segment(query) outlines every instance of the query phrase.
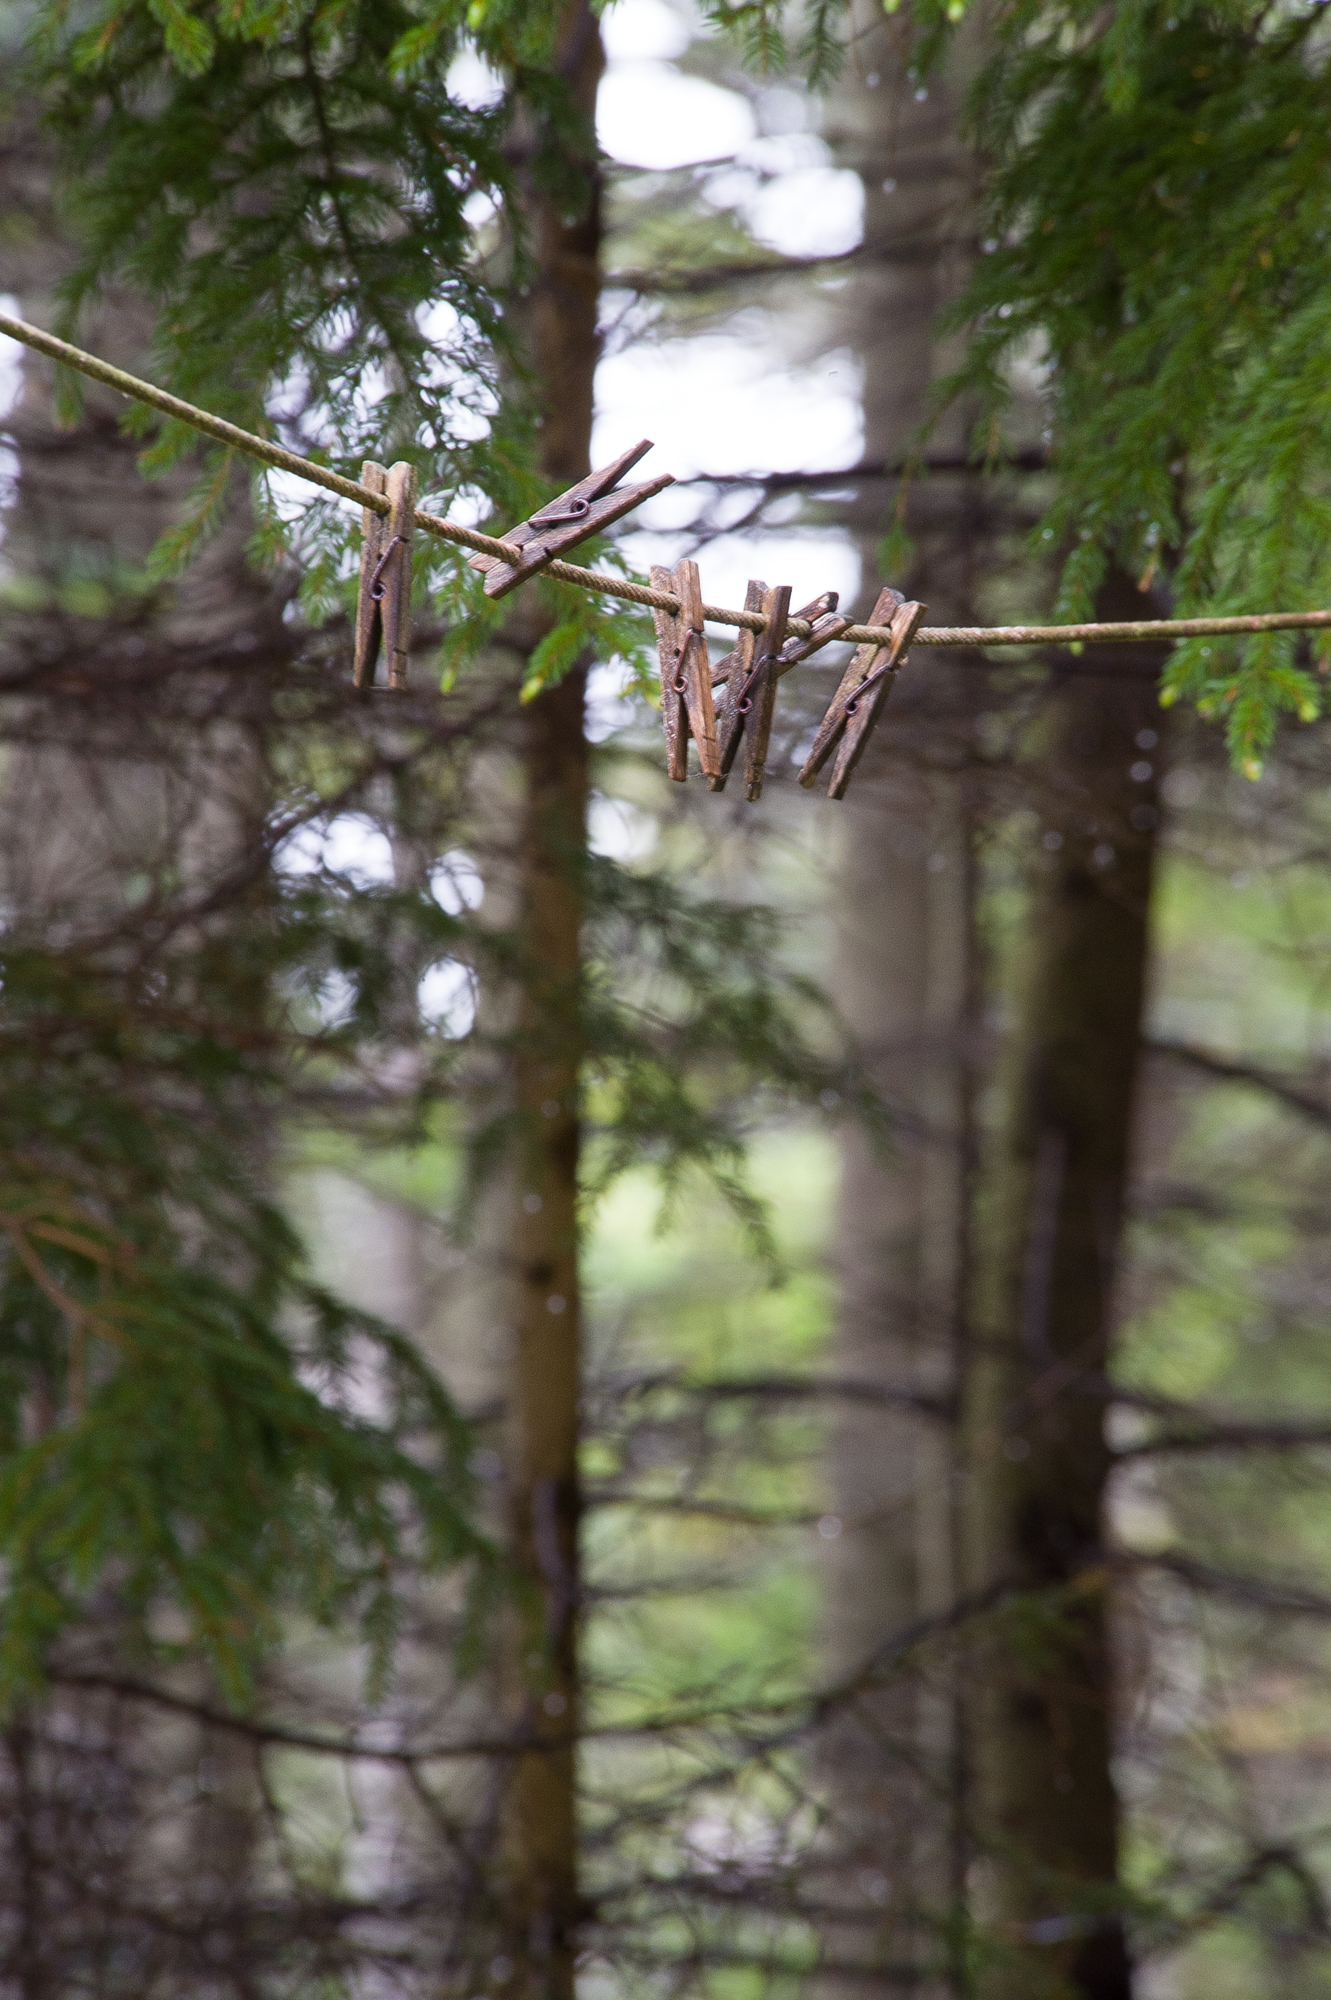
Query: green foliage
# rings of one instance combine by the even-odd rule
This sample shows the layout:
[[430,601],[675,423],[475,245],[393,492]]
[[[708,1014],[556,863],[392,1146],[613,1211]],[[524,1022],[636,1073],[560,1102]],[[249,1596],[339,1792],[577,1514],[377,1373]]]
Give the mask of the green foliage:
[[[436,475],[468,464],[457,438],[459,411],[484,412],[492,385],[493,303],[469,260],[468,197],[501,185],[500,120],[494,112],[470,109],[449,95],[439,62],[405,82],[394,68],[395,50],[414,19],[404,6],[289,5],[246,10],[218,4],[198,11],[142,4],[108,8],[89,25],[75,25],[63,7],[44,14],[42,78],[70,166],[70,195],[83,253],[68,293],[73,314],[99,284],[120,276],[162,305],[157,362],[180,392],[250,424],[266,422],[275,391],[307,445],[330,440],[348,464],[387,438],[413,442]],[[171,459],[193,440],[170,428],[151,463]],[[428,305],[448,328],[437,342],[420,325]],[[445,67],[458,42],[457,23],[438,53]]]
[[[1328,48],[1319,5],[1271,8],[1251,0],[1127,0],[1107,9],[1085,0],[1019,0],[992,19],[971,101],[971,130],[985,164],[978,227],[985,251],[952,320],[971,334],[967,358],[939,395],[977,403],[976,456],[1001,462],[1015,363],[1039,370],[1057,497],[1034,537],[1036,549],[1062,555],[1056,617],[1085,618],[1110,564],[1169,587],[1176,615],[1298,610],[1331,601],[1331,411],[1327,305],[1331,292],[1331,163],[1327,135]],[[1165,677],[1164,700],[1188,696],[1225,724],[1234,761],[1255,776],[1283,710],[1310,721],[1323,701],[1315,650],[1304,636],[1182,643]],[[800,60],[825,76],[836,66],[846,21],[820,8],[804,45],[787,50],[781,0],[722,0],[712,15],[739,33],[756,61]],[[910,10],[917,73],[936,60],[964,6],[922,0]]]
[[[660,698],[651,629],[634,607],[541,576],[535,586],[544,602],[547,629],[528,654],[519,697],[525,702],[558,683],[579,661],[595,658],[620,661],[631,672],[635,686],[644,695]],[[486,598],[480,578],[469,571],[450,597],[451,620],[439,651],[443,688],[451,691],[464,668],[498,633],[510,608],[505,601]],[[622,558],[595,540],[577,550],[578,559],[613,574],[628,574]],[[533,479],[525,481],[514,511],[520,517],[554,496],[549,486]]]
[[125,966],[124,939],[62,947],[12,928],[3,948],[4,1015],[0,1018],[0,1318],[0,1539],[8,1572],[0,1628],[0,1699],[30,1683],[65,1624],[114,1599],[127,1631],[158,1652],[199,1647],[236,1698],[286,1610],[361,1623],[379,1676],[386,1665],[401,1567],[488,1560],[471,1525],[463,1432],[443,1392],[407,1343],[385,1325],[342,1307],[307,1277],[298,1242],[265,1191],[267,1161],[255,1135],[278,1086],[283,1037],[261,1002],[270,959],[303,950],[306,913],[293,904],[193,950],[148,950]]
[[[1008,365],[1017,355],[1043,354],[1059,493],[1038,537],[1066,549],[1058,615],[1084,616],[1111,561],[1126,565],[1147,587],[1158,572],[1170,578],[1180,614],[1298,609],[1331,596],[1327,313],[1331,188],[1326,131],[1327,54],[1316,8],[1131,4],[1106,11],[1026,5],[1010,13],[975,95],[976,136],[995,162],[986,187],[986,248],[962,311],[974,331],[969,363],[948,389],[980,388],[984,430],[1010,399]],[[1242,642],[1193,641],[1178,649],[1165,681],[1166,700],[1187,693],[1226,722],[1234,757],[1255,772],[1283,708],[1311,720],[1321,697],[1296,634]]]
[[[832,83],[842,65],[854,36],[847,0],[811,0],[811,4],[796,8],[787,0],[705,0],[705,18],[737,40],[748,63],[760,72],[778,73],[795,67],[815,86]],[[926,71],[945,44],[950,30],[968,13],[968,0],[915,0],[909,10],[914,39],[912,67]],[[881,0],[885,14],[896,15],[903,0]],[[797,31],[792,39],[788,24],[793,20]]]
[[[570,211],[587,199],[580,166],[588,146],[552,62],[554,5],[489,8],[334,0],[217,1],[189,10],[173,0],[108,0],[89,14],[50,0],[33,8],[34,86],[42,92],[63,149],[68,211],[81,251],[65,290],[65,323],[76,332],[82,308],[107,283],[126,283],[160,308],[150,369],[185,396],[356,476],[362,457],[414,460],[424,492],[445,509],[460,490],[485,493],[502,516],[519,519],[529,453],[519,377],[491,272],[479,254],[470,203],[498,205],[509,243],[503,282],[520,282],[524,259],[522,206],[512,202],[505,139],[519,103],[529,127],[531,169]],[[264,531],[255,550],[269,558],[294,545],[308,580],[306,610],[326,618],[349,570],[353,521],[327,499],[301,496],[297,526],[282,529],[258,475]],[[156,551],[159,571],[179,567],[215,522],[227,475],[227,454],[213,450],[187,518]],[[198,444],[189,429],[138,410],[126,420],[146,439],[144,470],[159,472]],[[453,58],[477,51],[505,80],[497,103],[474,109],[449,90]],[[424,546],[419,568],[465,608],[472,580],[460,552]]]

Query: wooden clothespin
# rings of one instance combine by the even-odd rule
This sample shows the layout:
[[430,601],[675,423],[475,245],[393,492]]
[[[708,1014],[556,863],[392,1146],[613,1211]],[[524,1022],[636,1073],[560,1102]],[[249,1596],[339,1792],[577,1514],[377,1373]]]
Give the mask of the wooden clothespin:
[[748,584],[745,609],[760,613],[766,622],[760,635],[743,630],[731,655],[719,731],[719,770],[711,782],[711,790],[723,790],[742,739],[744,743],[746,798],[753,803],[761,796],[766,756],[774,711],[778,658],[785,640],[790,598],[790,586],[768,587],[756,579]]
[[774,710],[776,683],[783,671],[838,637],[851,621],[834,616],[837,592],[825,592],[794,615],[814,622],[810,635],[785,637],[789,616],[789,587],[770,592],[761,582],[750,582],[744,608],[763,613],[769,623],[761,636],[743,630],[732,653],[722,665],[726,670],[726,690],[718,723],[721,758],[721,776],[710,781],[711,790],[723,790],[742,736],[746,747],[746,798],[753,803],[761,796]]
[[708,779],[719,775],[720,765],[710,667],[703,620],[701,590],[697,563],[684,558],[673,570],[654,565],[650,572],[653,588],[676,595],[681,606],[678,615],[655,609],[669,777],[682,782],[688,777],[687,746],[690,734],[697,744],[701,768]]
[[837,751],[827,795],[843,799],[853,773],[901,666],[905,664],[906,650],[928,607],[905,599],[901,593],[889,587],[880,592],[869,623],[890,628],[889,643],[867,643],[857,648],[818,730],[798,781],[803,786],[811,788],[830,754]]
[[827,591],[794,614],[797,619],[811,621],[813,629],[807,637],[792,635],[785,643],[779,656],[779,666],[782,670],[801,662],[823,647],[839,638],[853,621],[843,616],[836,615],[839,594],[835,591]]
[[652,448],[651,440],[642,440],[607,466],[585,478],[534,512],[528,519],[503,535],[502,539],[523,547],[522,562],[513,565],[496,556],[480,553],[469,557],[470,566],[486,574],[485,592],[490,598],[502,597],[583,540],[601,530],[674,481],[672,474],[662,474],[640,484],[612,491],[618,480]]
[[391,511],[386,517],[364,508],[355,654],[354,681],[357,688],[372,687],[381,643],[387,658],[389,688],[404,691],[407,685],[410,632],[411,556],[417,486],[416,468],[402,461],[387,469],[370,460],[362,464],[362,484],[390,499]]
[[[717,664],[713,685],[724,687],[716,719],[719,754],[719,771],[708,780],[710,790],[717,792],[723,791],[735,757],[749,710],[739,713],[739,702],[748,685],[758,638],[757,632],[740,627],[733,649]],[[768,591],[763,581],[749,580],[744,605],[746,612],[762,615]]]

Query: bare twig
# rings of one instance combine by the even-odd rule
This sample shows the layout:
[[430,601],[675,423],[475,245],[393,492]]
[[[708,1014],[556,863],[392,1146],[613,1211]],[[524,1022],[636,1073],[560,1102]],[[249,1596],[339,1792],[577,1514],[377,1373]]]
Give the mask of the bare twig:
[[1324,1130],[1331,1130],[1331,1105],[1275,1072],[1254,1064],[1233,1060],[1196,1045],[1164,1039],[1154,1039],[1146,1043],[1147,1049],[1216,1079],[1244,1084],[1260,1090]]

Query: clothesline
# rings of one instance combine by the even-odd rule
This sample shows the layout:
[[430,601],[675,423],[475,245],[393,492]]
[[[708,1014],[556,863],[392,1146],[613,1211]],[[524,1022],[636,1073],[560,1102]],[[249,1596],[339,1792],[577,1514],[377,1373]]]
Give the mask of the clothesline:
[[[22,320],[0,312],[1,333],[268,466],[289,473],[387,518],[393,506],[387,495],[259,437]],[[1057,644],[1134,643],[1331,627],[1331,609],[1222,617],[984,627],[921,626],[912,634],[914,646],[976,647]],[[678,595],[626,579],[556,560],[544,565],[541,573],[586,590],[678,616],[682,608]],[[414,525],[423,532],[509,564],[521,560],[520,546],[416,508]],[[762,613],[703,604],[701,613],[707,622],[760,634],[766,625]],[[838,635],[847,643],[887,645],[892,634],[886,625],[851,624]],[[787,629],[802,639],[812,635],[812,621],[791,616]]]

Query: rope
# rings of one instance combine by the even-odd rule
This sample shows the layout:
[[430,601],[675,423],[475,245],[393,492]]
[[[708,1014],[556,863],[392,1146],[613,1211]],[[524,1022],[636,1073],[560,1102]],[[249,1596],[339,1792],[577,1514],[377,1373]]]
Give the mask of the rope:
[[[1331,628],[1331,609],[1214,617],[1000,627],[922,627],[915,632],[911,646],[925,645],[959,647],[1097,643],[1140,643],[1196,637],[1262,633],[1270,631]],[[863,641],[877,635],[875,628],[851,626],[843,636],[848,640]]]
[[[0,312],[1,333],[272,468],[285,471],[386,517],[392,509],[387,497],[185,401],[29,323]],[[1146,643],[1198,637],[1331,628],[1331,610],[1169,620],[1161,619],[1111,623],[982,627],[920,627],[911,642],[916,646],[977,647],[1059,644]],[[544,567],[543,574],[585,590],[677,615],[682,607],[675,596],[629,580],[555,560]],[[511,562],[521,559],[516,545],[421,510],[415,511],[416,527],[440,539]],[[703,617],[712,623],[761,633],[765,625],[761,614],[704,604]],[[887,645],[891,636],[887,627],[852,625],[840,636],[848,642]],[[811,621],[791,617],[788,629],[802,638],[811,635]]]

